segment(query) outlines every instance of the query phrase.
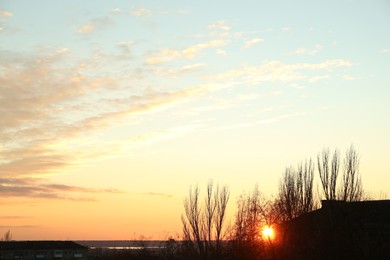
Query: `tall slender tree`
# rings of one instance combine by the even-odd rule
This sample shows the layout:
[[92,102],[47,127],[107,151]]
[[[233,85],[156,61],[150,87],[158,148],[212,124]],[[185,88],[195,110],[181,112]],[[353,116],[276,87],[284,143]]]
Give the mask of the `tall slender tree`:
[[337,198],[336,195],[337,179],[339,174],[340,158],[339,153],[337,149],[333,153],[332,159],[330,162],[330,155],[329,148],[324,148],[321,153],[317,154],[317,166],[322,187],[324,194],[326,200],[334,200]]
[[10,230],[8,230],[8,231],[4,233],[3,238],[2,236],[1,241],[7,242],[12,241],[12,234]]
[[293,167],[286,168],[283,178],[281,180],[279,187],[279,201],[281,210],[285,220],[290,220],[304,213],[309,212],[314,208],[313,186],[314,172],[314,165],[311,159],[302,164],[298,165],[297,169],[291,168]]
[[342,181],[341,187],[339,193],[339,199],[345,201],[358,201],[363,199],[363,189],[359,169],[360,157],[357,152],[352,145],[346,152],[344,162]]
[[220,187],[218,184],[215,189],[213,182],[209,181],[206,192],[204,203],[201,203],[199,187],[197,185],[194,189],[190,188],[189,195],[184,201],[184,205],[185,213],[182,217],[184,239],[188,245],[192,253],[201,259],[210,259],[221,255],[221,243],[225,230],[226,212],[230,194],[229,190],[227,186]]

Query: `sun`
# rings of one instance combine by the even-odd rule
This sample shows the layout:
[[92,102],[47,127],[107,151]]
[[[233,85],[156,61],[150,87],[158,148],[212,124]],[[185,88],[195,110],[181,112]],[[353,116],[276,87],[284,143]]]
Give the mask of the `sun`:
[[265,226],[262,231],[263,236],[268,239],[273,239],[274,237],[274,232],[273,228],[269,226]]

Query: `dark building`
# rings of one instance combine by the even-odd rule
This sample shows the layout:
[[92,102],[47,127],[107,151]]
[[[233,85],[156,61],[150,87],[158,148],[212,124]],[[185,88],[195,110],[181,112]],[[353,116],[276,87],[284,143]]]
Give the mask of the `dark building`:
[[278,226],[279,237],[275,244],[278,250],[280,259],[390,259],[390,200],[375,201],[348,202],[338,201],[322,201],[322,208],[302,215],[288,222],[282,224]]
[[23,260],[42,259],[42,260],[49,259],[66,260],[75,259],[82,260],[87,259],[87,254],[88,248],[71,241],[11,241],[7,242],[0,242],[0,260],[17,259]]

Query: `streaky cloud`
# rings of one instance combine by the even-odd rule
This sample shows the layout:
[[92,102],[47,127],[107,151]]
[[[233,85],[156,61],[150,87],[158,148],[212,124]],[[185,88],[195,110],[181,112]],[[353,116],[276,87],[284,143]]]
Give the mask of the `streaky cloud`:
[[83,34],[88,33],[89,33],[93,32],[96,28],[96,26],[91,22],[87,22],[78,29],[78,32]]
[[3,225],[1,226],[0,227],[0,228],[5,229],[30,229],[41,228],[41,226],[39,225],[13,225],[5,226],[7,225]]
[[189,46],[181,50],[167,49],[162,49],[158,51],[153,53],[146,59],[146,63],[150,65],[154,65],[169,62],[178,59],[192,59],[196,57],[201,51],[211,48],[215,48],[223,46],[227,44],[227,41],[223,40],[213,40],[211,41],[197,44]]
[[10,17],[14,15],[11,13],[11,12],[3,10],[0,10],[0,17]]
[[266,62],[258,66],[242,66],[236,69],[230,70],[215,75],[209,80],[213,80],[217,82],[226,82],[230,85],[244,84],[249,85],[257,85],[266,82],[291,82],[316,80],[324,78],[315,78],[320,77],[324,75],[308,77],[304,72],[311,71],[327,71],[339,67],[347,67],[352,66],[352,63],[346,60],[338,59],[333,60],[328,60],[318,63],[296,63],[288,64],[275,60]]
[[325,47],[321,46],[323,45],[317,44],[312,48],[299,48],[294,51],[293,54],[300,55],[306,55],[313,56],[317,54],[319,52]]
[[24,197],[29,198],[52,199],[68,200],[77,201],[96,201],[96,199],[91,197],[79,196],[80,193],[85,194],[110,193],[121,193],[121,191],[114,189],[100,189],[88,188],[70,185],[49,183],[43,178],[0,178],[0,197]]
[[208,29],[210,30],[210,35],[211,37],[220,38],[225,38],[229,36],[231,28],[228,26],[228,22],[225,20],[220,20],[218,21],[208,25]]
[[148,193],[143,193],[144,195],[153,196],[161,197],[170,198],[174,197],[173,195],[164,193],[152,192],[146,192]]
[[133,9],[130,13],[132,16],[140,17],[145,16],[149,16],[153,14],[152,10],[144,8],[137,8]]
[[244,46],[245,48],[249,48],[259,43],[264,42],[264,39],[260,38],[256,38],[249,40],[245,42]]
[[96,31],[104,29],[111,27],[114,23],[110,16],[103,16],[101,17],[94,18],[80,26],[77,32],[81,34],[90,34]]
[[0,216],[0,219],[27,219],[32,217],[24,216]]
[[[120,79],[108,76],[101,77],[88,75],[89,65],[74,64],[74,66],[64,65],[62,61],[67,61],[70,52],[68,48],[62,47],[34,57],[15,55],[3,52],[0,56],[3,74],[0,78],[0,92],[2,96],[0,107],[2,114],[2,123],[0,127],[0,141],[8,146],[7,150],[0,150],[0,173],[4,176],[14,177],[23,176],[43,176],[80,163],[84,158],[97,157],[96,149],[78,142],[79,138],[87,133],[94,133],[111,127],[121,120],[143,114],[161,110],[187,100],[208,90],[206,85],[192,86],[176,90],[166,91],[149,90],[139,94],[131,94],[122,95],[124,88],[115,87]],[[188,73],[202,68],[204,64],[197,63],[188,65],[169,73]],[[112,96],[108,98],[101,96],[96,101],[96,93],[109,91]],[[76,157],[74,152],[79,148],[78,152]],[[132,44],[126,41],[127,46]]]

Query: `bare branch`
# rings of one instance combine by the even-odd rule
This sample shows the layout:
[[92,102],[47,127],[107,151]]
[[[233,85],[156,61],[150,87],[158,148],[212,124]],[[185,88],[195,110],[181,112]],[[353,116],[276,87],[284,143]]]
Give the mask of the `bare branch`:
[[359,169],[359,163],[360,159],[358,154],[352,145],[347,151],[345,157],[344,162],[342,183],[341,188],[339,194],[339,199],[346,201],[360,201],[363,197],[363,191],[360,174]]
[[317,165],[321,182],[324,193],[326,200],[329,200],[331,196],[330,193],[330,184],[331,182],[329,172],[329,148],[323,148],[322,153],[317,155]]

